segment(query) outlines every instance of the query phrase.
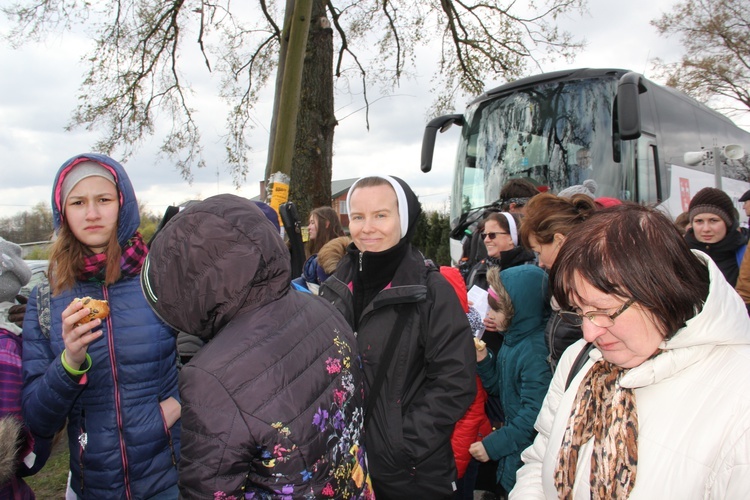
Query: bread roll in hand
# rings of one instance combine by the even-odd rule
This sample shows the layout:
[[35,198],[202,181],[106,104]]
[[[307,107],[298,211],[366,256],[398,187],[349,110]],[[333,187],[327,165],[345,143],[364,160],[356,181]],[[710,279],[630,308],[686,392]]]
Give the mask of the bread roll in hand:
[[83,303],[83,306],[90,309],[90,313],[85,317],[75,324],[76,327],[98,318],[103,319],[109,315],[109,308],[107,300],[99,300],[87,297],[73,299],[73,302],[79,301]]

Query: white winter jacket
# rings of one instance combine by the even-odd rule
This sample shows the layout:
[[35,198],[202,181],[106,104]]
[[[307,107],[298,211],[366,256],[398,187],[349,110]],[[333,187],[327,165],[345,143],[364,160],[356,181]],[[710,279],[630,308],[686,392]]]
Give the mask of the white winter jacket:
[[[622,386],[634,388],[638,412],[638,461],[635,485],[629,499],[750,499],[750,321],[743,301],[725,279],[711,259],[701,252],[694,251],[709,267],[711,284],[704,309],[671,339],[660,346],[664,352],[632,369],[622,379]],[[554,473],[561,443],[579,386],[585,374],[602,355],[596,348],[591,351],[590,359],[573,380],[568,391],[563,390],[572,364],[585,343],[582,339],[566,350],[559,364],[535,425],[538,434],[533,444],[522,453],[524,465],[517,473],[517,482],[509,499],[558,498],[554,482]],[[590,499],[589,483],[590,463],[593,441],[589,441],[581,449],[574,487],[574,499]]]

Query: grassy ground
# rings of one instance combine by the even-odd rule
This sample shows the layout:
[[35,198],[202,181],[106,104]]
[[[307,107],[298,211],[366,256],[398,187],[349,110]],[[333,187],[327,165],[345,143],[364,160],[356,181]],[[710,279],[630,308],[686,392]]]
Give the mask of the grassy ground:
[[63,431],[63,437],[54,447],[50,457],[42,470],[33,476],[24,479],[30,485],[38,499],[60,500],[65,498],[65,493],[69,468],[69,456],[67,438],[67,433]]

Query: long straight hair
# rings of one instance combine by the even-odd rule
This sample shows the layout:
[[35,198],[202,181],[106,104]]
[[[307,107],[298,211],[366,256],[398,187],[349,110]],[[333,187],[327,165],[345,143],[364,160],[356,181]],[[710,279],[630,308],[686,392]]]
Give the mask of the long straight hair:
[[[73,288],[84,266],[84,259],[89,253],[87,247],[76,238],[64,219],[55,240],[52,245],[50,255],[49,277],[52,294],[57,295],[64,291]],[[117,239],[117,227],[112,232],[110,239],[104,251],[107,258],[106,263],[105,284],[110,285],[119,280],[121,276],[120,260],[122,255],[122,251]]]
[[317,225],[317,234],[315,238],[308,241],[308,246],[307,251],[309,256],[317,254],[324,245],[337,237],[346,236],[338,215],[334,209],[330,207],[318,207],[311,212],[310,216],[315,218]]

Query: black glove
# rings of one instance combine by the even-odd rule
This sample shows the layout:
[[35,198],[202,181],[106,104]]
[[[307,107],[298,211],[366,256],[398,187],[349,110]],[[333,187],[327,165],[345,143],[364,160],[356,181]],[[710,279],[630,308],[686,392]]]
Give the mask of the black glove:
[[19,304],[10,307],[8,313],[8,317],[9,321],[15,324],[19,327],[22,327],[27,305],[27,298],[21,295],[16,296],[16,300]]

